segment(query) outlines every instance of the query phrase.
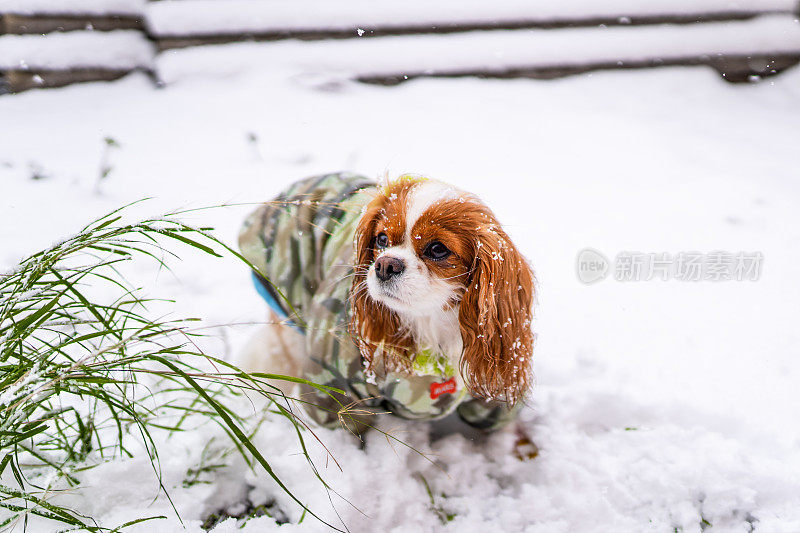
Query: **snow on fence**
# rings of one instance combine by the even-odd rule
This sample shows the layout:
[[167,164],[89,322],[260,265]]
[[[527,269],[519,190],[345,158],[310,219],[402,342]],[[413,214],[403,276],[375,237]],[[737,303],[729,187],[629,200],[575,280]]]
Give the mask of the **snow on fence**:
[[84,81],[106,81],[116,79],[138,69],[151,72],[156,48],[145,32],[144,19],[145,0],[0,0],[0,91],[16,92],[37,87],[56,87]]
[[236,42],[244,35],[256,40],[272,40],[290,37],[307,39],[354,36],[362,29],[360,36],[374,36],[454,32],[491,29],[552,29],[580,26],[605,26],[749,19],[762,14],[791,13],[796,10],[797,0],[611,0],[603,3],[593,0],[505,0],[501,2],[488,2],[484,0],[347,0],[343,2],[331,2],[327,0],[296,0],[289,2],[265,0],[163,0],[148,5],[146,12],[149,31],[157,37],[162,47],[178,47],[202,43]]
[[[367,82],[390,84],[421,76],[466,76],[551,78],[600,69],[654,67],[664,65],[708,65],[732,82],[775,74],[800,62],[799,0],[665,0],[557,1],[508,0],[498,3],[481,0],[403,0],[347,0],[340,2],[321,0],[0,0],[0,72],[6,91],[16,92],[34,87],[53,87],[80,81],[116,79],[133,70],[142,70],[167,83],[187,74],[246,68],[256,63],[297,72],[345,76]],[[261,44],[204,47],[201,53],[193,47],[245,42]]]

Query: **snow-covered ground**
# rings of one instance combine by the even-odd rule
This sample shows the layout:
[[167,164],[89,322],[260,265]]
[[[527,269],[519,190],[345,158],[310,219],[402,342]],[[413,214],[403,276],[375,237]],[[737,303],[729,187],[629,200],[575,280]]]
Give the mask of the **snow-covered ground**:
[[[362,452],[345,431],[318,432],[344,469],[341,473],[318,446],[311,450],[326,479],[345,500],[328,494],[311,474],[282,420],[269,420],[254,439],[276,469],[316,512],[354,532],[479,531],[800,531],[800,333],[795,325],[800,309],[800,183],[800,69],[755,85],[729,85],[708,69],[680,69],[600,73],[555,81],[420,80],[389,88],[266,73],[267,67],[218,77],[188,77],[159,90],[139,73],[119,81],[0,96],[0,266],[5,266],[77,229],[94,216],[141,197],[155,197],[139,210],[157,212],[178,208],[265,201],[294,179],[343,168],[374,176],[413,171],[451,182],[484,197],[536,268],[540,284],[535,362],[536,386],[522,420],[541,451],[536,460],[521,462],[510,453],[513,436],[503,432],[479,443],[454,434],[430,444],[427,425],[386,418],[381,426],[437,460],[438,467],[375,432]],[[85,491],[70,496],[72,503],[111,526],[144,515],[165,515],[168,519],[138,525],[140,531],[200,532],[201,516],[248,497],[255,505],[274,498],[294,524],[280,526],[287,531],[320,531],[321,526],[288,501],[266,475],[253,475],[235,463],[210,484],[181,486],[213,432],[209,429],[168,439],[161,444],[164,482],[184,521],[185,530],[159,490],[146,458],[113,462],[84,473]],[[618,252],[757,251],[764,255],[763,272],[759,281],[696,282],[660,281],[579,283],[575,270],[576,255],[588,246],[613,258]],[[264,308],[240,263],[187,255],[172,276],[162,273],[150,291],[176,299],[177,313],[202,316],[210,325],[263,320]],[[195,212],[188,220],[215,228],[230,243],[250,205]],[[219,340],[208,339],[208,348],[232,358],[258,326],[221,327]],[[264,516],[246,523],[244,531],[271,531],[272,520]],[[433,510],[420,474],[429,482],[440,514]],[[238,531],[231,519],[216,531]],[[106,179],[99,179],[102,167],[112,168]],[[105,149],[108,136],[120,146]],[[453,515],[444,525],[438,514]]]

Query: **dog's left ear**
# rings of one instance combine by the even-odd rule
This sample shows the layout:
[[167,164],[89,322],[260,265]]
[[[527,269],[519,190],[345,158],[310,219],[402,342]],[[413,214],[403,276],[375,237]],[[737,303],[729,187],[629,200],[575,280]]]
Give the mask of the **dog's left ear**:
[[375,258],[373,239],[378,218],[384,204],[385,195],[378,197],[369,204],[362,214],[356,229],[354,242],[355,260],[353,279],[350,295],[351,316],[348,326],[348,331],[359,349],[366,371],[373,372],[377,353],[382,354],[387,369],[399,369],[407,371],[411,369],[411,339],[404,331],[396,314],[386,307],[371,298],[366,287],[367,273]]
[[479,226],[474,246],[474,262],[460,306],[459,318],[464,349],[461,361],[461,372],[474,395],[489,399],[501,399],[513,404],[526,393],[532,378],[531,366],[534,336],[531,327],[534,298],[534,276],[530,266],[492,216],[488,214],[491,223]]

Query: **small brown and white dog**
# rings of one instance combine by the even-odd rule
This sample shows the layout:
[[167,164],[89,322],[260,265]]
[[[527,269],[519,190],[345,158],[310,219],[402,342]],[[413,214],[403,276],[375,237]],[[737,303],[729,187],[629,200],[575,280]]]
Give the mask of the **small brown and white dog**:
[[256,286],[276,313],[291,321],[291,326],[269,327],[253,340],[248,349],[246,367],[290,374],[347,389],[347,396],[407,418],[440,418],[456,410],[466,422],[486,430],[505,424],[530,385],[534,336],[531,326],[535,279],[529,265],[502,228],[491,210],[477,197],[440,182],[409,175],[378,185],[357,175],[339,173],[307,179],[297,183],[249,217],[240,235],[240,245],[246,257],[259,267]]

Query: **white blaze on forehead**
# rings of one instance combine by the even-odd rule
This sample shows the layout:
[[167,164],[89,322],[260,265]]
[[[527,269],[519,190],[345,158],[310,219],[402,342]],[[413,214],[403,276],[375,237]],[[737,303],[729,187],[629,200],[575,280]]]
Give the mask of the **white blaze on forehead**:
[[464,194],[454,187],[440,182],[432,181],[424,181],[414,187],[408,196],[406,218],[406,236],[410,239],[410,234],[413,227],[426,210],[438,202],[444,200],[456,199]]

